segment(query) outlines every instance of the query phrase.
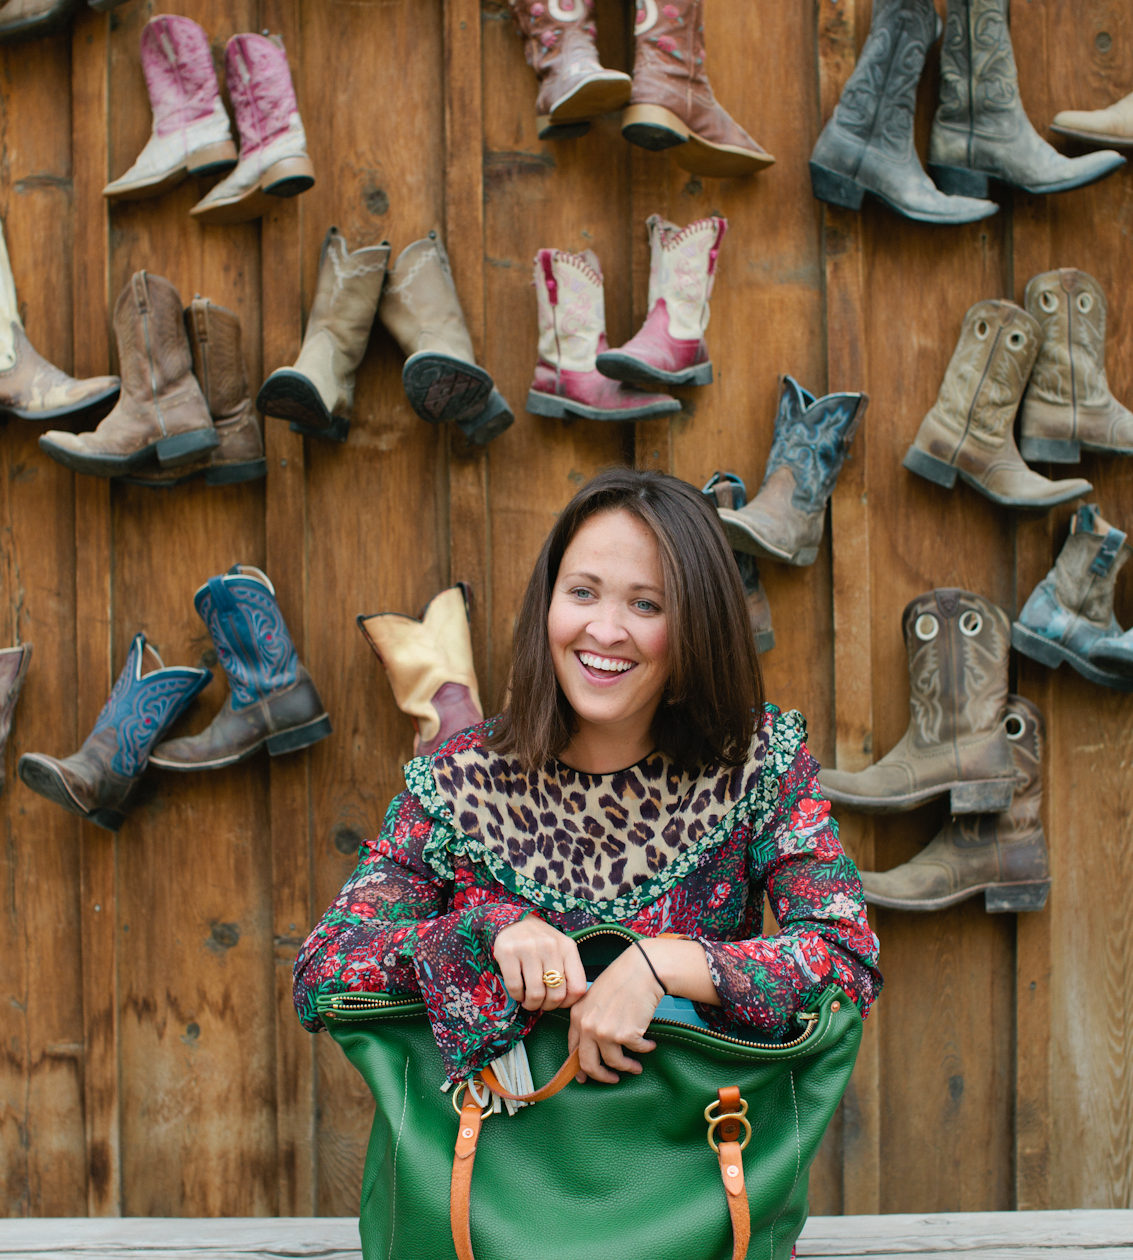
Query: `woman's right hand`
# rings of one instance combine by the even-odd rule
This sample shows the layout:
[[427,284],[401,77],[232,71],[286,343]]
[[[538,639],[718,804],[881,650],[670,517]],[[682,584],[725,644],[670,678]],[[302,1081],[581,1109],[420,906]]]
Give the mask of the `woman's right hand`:
[[[503,929],[496,937],[493,954],[509,996],[528,1011],[549,1010],[571,1006],[586,994],[587,989],[585,973],[574,941],[535,915],[529,915]],[[564,984],[548,987],[543,974],[555,970],[565,977]]]

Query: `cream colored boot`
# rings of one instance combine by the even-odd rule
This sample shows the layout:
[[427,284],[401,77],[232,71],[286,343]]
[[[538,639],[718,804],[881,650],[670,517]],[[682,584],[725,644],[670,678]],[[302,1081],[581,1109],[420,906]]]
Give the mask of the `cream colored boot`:
[[1106,108],[1091,111],[1065,110],[1056,114],[1051,124],[1052,131],[1081,141],[1088,144],[1119,148],[1133,147],[1133,92]]

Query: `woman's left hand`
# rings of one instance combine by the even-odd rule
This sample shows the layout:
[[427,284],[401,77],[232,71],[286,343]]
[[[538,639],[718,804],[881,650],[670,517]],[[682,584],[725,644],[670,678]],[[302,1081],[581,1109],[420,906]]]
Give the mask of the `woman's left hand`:
[[578,1080],[589,1078],[607,1083],[617,1083],[619,1070],[639,1075],[643,1065],[625,1052],[646,1053],[652,1051],[657,1044],[644,1036],[663,992],[637,947],[631,945],[595,979],[585,996],[572,1007],[568,1044],[570,1050],[579,1049],[581,1071]]

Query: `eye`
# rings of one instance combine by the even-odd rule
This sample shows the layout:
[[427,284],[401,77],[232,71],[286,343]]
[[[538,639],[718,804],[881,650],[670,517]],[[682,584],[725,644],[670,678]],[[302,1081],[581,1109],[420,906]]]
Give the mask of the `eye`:
[[661,611],[660,606],[651,600],[645,599],[633,600],[633,607],[640,612],[649,613],[657,613]]
[[583,601],[593,598],[593,591],[589,588],[582,586],[576,586],[569,589],[568,594],[577,599]]

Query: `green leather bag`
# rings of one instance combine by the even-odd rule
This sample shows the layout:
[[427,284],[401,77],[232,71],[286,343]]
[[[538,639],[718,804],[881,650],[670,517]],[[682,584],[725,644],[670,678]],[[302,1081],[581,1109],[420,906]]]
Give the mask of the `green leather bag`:
[[[468,1260],[563,1260],[786,1260],[805,1221],[809,1165],[850,1078],[861,1036],[861,1014],[841,990],[831,986],[804,1016],[794,1039],[778,1044],[761,1043],[656,1019],[647,1034],[658,1043],[638,1076],[625,1074],[617,1085],[576,1083],[515,1114],[481,1115],[470,1090],[458,1085],[458,1098],[441,1090],[445,1074],[421,1000],[392,994],[344,993],[320,996],[317,1007],[329,1031],[364,1078],[377,1103],[363,1175],[360,1230],[364,1260]],[[535,1082],[550,1081],[567,1058],[568,1013],[548,1012],[524,1040]],[[587,963],[595,947],[623,949],[637,934],[607,925],[573,934]],[[469,1206],[450,1214],[450,1192],[455,1196],[454,1147],[466,1174],[474,1159]],[[742,1130],[749,1125],[751,1141],[741,1155]],[[464,1230],[464,1251],[452,1240]],[[734,1086],[746,1107],[736,1108]],[[740,1237],[750,1220],[750,1242]]]

